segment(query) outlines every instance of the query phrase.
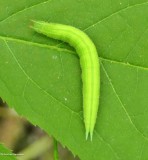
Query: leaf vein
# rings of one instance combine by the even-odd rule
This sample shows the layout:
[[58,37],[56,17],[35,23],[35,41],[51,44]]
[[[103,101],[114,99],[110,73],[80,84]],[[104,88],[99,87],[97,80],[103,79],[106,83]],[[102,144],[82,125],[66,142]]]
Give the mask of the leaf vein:
[[135,4],[135,5],[128,6],[125,8],[118,10],[113,13],[109,15],[108,15],[102,19],[98,21],[95,23],[94,23],[83,30],[86,31],[92,27],[96,26],[97,25],[111,17],[127,9],[128,9],[138,6],[143,5],[148,3],[148,0],[147,2]]
[[[22,39],[18,39],[11,37],[6,37],[0,36],[0,39],[5,40],[3,41],[9,40],[7,41],[12,41],[25,44],[28,45],[36,46],[39,47],[51,49],[56,50],[62,52],[68,52],[72,54],[72,55],[76,55],[73,53],[76,53],[67,49],[60,48],[53,46],[51,46],[44,44],[37,43],[23,40]],[[148,67],[141,66],[133,64],[131,64],[127,62],[127,63],[116,60],[110,59],[104,57],[100,57],[100,59],[111,63],[117,63],[121,65],[123,65],[129,67],[137,68],[143,70],[147,70],[148,72]]]
[[117,159],[119,160],[120,158],[117,153],[113,148],[109,142],[105,141],[103,137],[96,131],[94,132],[96,133],[98,138],[108,146],[114,154]]
[[133,64],[131,64],[127,62],[127,63],[115,60],[109,59],[102,57],[100,57],[100,60],[105,61],[112,63],[114,63],[126,66],[126,67],[130,67],[134,68],[148,71],[148,67],[140,66]]
[[40,5],[49,1],[51,0],[46,0],[44,1],[33,5],[20,10],[10,15],[4,19],[0,21],[0,23],[1,23],[14,16],[17,15],[17,14],[25,11],[38,5]]
[[55,46],[52,46],[45,44],[38,43],[29,41],[16,38],[10,37],[8,37],[0,36],[0,40],[1,39],[5,41],[6,40],[20,43],[32,46],[38,46],[39,47],[51,49],[63,52],[65,51],[71,53],[75,54],[74,53],[74,52],[67,49],[60,48]]
[[129,56],[130,56],[132,52],[138,45],[138,44],[145,34],[147,32],[148,28],[146,26],[146,28],[142,33],[137,39],[136,42],[131,49],[127,54],[127,56],[125,58],[126,62],[127,61]]
[[131,124],[135,129],[144,139],[148,141],[148,137],[145,136],[137,127],[133,122],[125,107],[123,104],[123,103],[120,98],[119,95],[118,95],[116,90],[111,80],[111,79],[108,74],[105,68],[104,67],[103,63],[101,63],[103,70],[112,88],[114,93],[115,93],[116,96],[118,100],[119,101],[122,108],[126,115],[129,120],[129,121]]
[[21,70],[28,79],[38,88],[45,94],[49,97],[56,101],[67,109],[71,112],[73,112],[77,114],[78,114],[78,113],[74,111],[71,109],[69,109],[71,108],[60,101],[56,98],[54,97],[49,93],[39,86],[39,84],[38,84],[28,75],[19,62],[13,52],[10,47],[6,41],[5,39],[4,41],[9,51],[13,57],[15,61]]

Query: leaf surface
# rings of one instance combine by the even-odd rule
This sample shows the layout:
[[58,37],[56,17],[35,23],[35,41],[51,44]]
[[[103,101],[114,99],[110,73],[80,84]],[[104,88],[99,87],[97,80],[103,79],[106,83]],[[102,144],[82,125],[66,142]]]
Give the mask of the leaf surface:
[[1,144],[0,145],[0,159],[7,160],[16,160],[16,159],[12,153],[6,148]]
[[[144,0],[91,0],[93,1],[83,0],[59,1],[55,0],[37,1],[33,0],[17,2],[17,5],[13,4],[9,5],[10,1],[0,2],[0,9],[3,13],[0,17],[0,96],[21,115],[25,117],[35,125],[39,126],[47,132],[57,138],[62,144],[67,146],[73,153],[77,155],[83,160],[132,160],[144,160],[148,159],[148,129],[147,125],[148,119],[148,100],[147,96],[148,86],[148,26],[148,1]],[[68,45],[36,33],[29,28],[30,20],[32,19],[71,25],[81,29],[89,35],[96,45],[100,59],[101,67],[101,88],[100,103],[97,121],[92,142],[85,140],[85,130],[83,120],[81,70],[78,57],[74,55]]]

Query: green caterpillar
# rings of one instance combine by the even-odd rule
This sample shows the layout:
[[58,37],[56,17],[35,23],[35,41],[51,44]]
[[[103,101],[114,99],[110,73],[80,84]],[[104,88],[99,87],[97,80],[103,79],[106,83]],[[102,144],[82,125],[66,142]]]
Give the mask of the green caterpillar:
[[99,59],[96,48],[94,44],[91,40],[85,33],[78,29],[71,26],[60,24],[52,23],[48,23],[40,21],[33,21],[32,24],[31,28],[32,28],[36,31],[45,35],[51,38],[61,40],[68,43],[75,48],[76,51],[80,59],[80,63],[82,71],[83,91],[83,104],[84,120],[86,132],[86,138],[87,140],[89,133],[90,135],[91,140],[92,140],[94,128],[96,121],[98,108],[99,104],[100,86],[100,68]]

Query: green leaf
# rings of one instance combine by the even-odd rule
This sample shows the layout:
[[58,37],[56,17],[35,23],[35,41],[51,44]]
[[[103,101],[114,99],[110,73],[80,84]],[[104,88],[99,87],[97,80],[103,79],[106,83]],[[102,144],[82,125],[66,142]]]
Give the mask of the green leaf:
[[13,154],[14,153],[12,153],[6,148],[1,144],[0,145],[0,159],[5,160],[16,160],[16,159]]
[[[148,0],[94,0],[90,1],[86,0],[67,0],[63,1],[53,0],[39,1],[33,0],[12,2],[7,0],[0,2],[0,8],[3,12],[0,16],[0,91],[0,96],[22,116],[26,117],[32,123],[39,126],[69,148],[75,154],[79,156],[81,160],[119,160],[144,160],[148,159],[148,129],[147,125],[148,119],[148,100],[147,96],[148,86],[148,7]],[[78,57],[72,54],[67,44],[61,45],[61,42],[48,38],[36,33],[29,28],[30,19],[61,23],[75,26],[86,32],[94,42],[97,48],[101,64],[101,90],[100,103],[97,121],[92,142],[85,140],[85,130],[83,120],[81,71]]]

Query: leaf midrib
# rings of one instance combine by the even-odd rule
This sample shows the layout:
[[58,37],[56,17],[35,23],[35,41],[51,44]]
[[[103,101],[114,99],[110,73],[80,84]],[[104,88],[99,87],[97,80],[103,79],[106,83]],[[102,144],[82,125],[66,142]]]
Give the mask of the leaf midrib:
[[[0,39],[8,41],[12,41],[25,44],[28,45],[35,46],[43,48],[51,49],[52,50],[56,50],[62,52],[67,52],[75,55],[75,52],[67,49],[60,48],[56,46],[52,46],[45,44],[38,43],[25,40],[15,38],[11,37],[0,36]],[[130,67],[143,70],[148,71],[148,67],[146,66],[142,66],[134,64],[128,63],[127,63],[113,59],[111,59],[103,57],[100,56],[100,60],[106,61],[110,63],[115,63],[121,65],[123,65],[127,67]]]

